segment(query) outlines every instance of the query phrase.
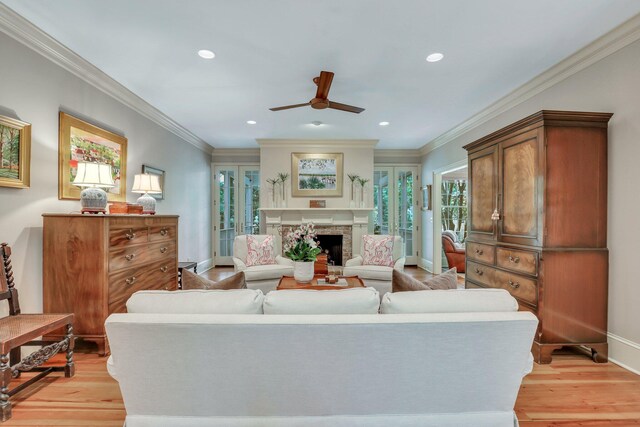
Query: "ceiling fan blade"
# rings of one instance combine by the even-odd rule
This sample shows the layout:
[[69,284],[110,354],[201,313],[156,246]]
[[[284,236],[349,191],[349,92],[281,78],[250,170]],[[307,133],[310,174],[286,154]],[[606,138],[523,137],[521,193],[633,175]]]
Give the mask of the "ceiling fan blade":
[[315,98],[322,99],[327,99],[334,75],[334,73],[326,71],[321,71],[320,75],[317,81],[317,87],[318,85],[317,92]]
[[278,107],[270,108],[271,111],[278,111],[295,108],[307,106],[311,105],[310,104],[308,101],[307,103],[291,105],[284,106]]
[[329,101],[329,105],[328,108],[344,111],[350,112],[358,114],[365,110],[364,108],[343,104],[331,101]]

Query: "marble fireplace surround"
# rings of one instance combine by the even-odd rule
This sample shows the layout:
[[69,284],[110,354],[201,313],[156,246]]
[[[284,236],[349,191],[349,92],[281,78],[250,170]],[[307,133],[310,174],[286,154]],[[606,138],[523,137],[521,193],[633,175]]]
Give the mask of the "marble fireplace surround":
[[369,218],[372,208],[262,208],[261,210],[266,228],[266,233],[276,236],[276,244],[282,248],[282,236],[292,227],[305,223],[314,223],[319,235],[342,235],[342,254],[343,264],[360,251],[359,245],[363,234],[368,234]]

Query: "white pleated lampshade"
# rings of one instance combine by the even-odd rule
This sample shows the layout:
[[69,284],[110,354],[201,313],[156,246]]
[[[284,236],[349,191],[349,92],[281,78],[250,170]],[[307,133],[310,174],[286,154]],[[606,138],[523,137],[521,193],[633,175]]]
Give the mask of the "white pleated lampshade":
[[73,182],[73,184],[79,187],[114,187],[115,185],[113,178],[111,165],[86,162],[78,162],[77,172]]
[[138,193],[145,194],[143,193],[154,194],[161,194],[162,192],[159,180],[159,176],[155,175],[147,174],[136,174],[134,178],[134,182],[133,187],[131,191],[134,193]]

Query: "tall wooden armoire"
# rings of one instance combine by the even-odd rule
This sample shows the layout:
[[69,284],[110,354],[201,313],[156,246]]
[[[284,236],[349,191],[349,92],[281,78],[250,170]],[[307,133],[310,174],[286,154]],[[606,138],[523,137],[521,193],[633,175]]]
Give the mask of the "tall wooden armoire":
[[540,320],[533,346],[534,359],[539,363],[550,363],[552,352],[564,346],[584,346],[590,349],[595,362],[607,362],[607,308],[608,286],[607,213],[607,125],[612,114],[606,113],[551,111],[543,110],[465,146],[469,157],[469,225],[466,246],[466,288],[486,287],[507,289],[518,301],[521,309],[533,312]]

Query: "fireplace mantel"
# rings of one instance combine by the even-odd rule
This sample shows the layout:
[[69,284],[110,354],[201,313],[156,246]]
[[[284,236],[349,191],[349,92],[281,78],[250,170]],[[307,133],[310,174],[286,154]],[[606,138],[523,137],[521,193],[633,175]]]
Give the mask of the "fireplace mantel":
[[[276,236],[277,244],[281,245],[281,234],[283,227],[296,226],[302,224],[312,223],[321,227],[336,230],[340,227],[348,227],[352,233],[341,233],[342,235],[349,234],[351,246],[347,252],[350,255],[359,253],[359,244],[363,234],[367,234],[369,230],[369,217],[374,208],[261,208],[260,210],[264,220],[263,224],[266,226],[266,233]],[[347,260],[343,258],[343,263]]]

